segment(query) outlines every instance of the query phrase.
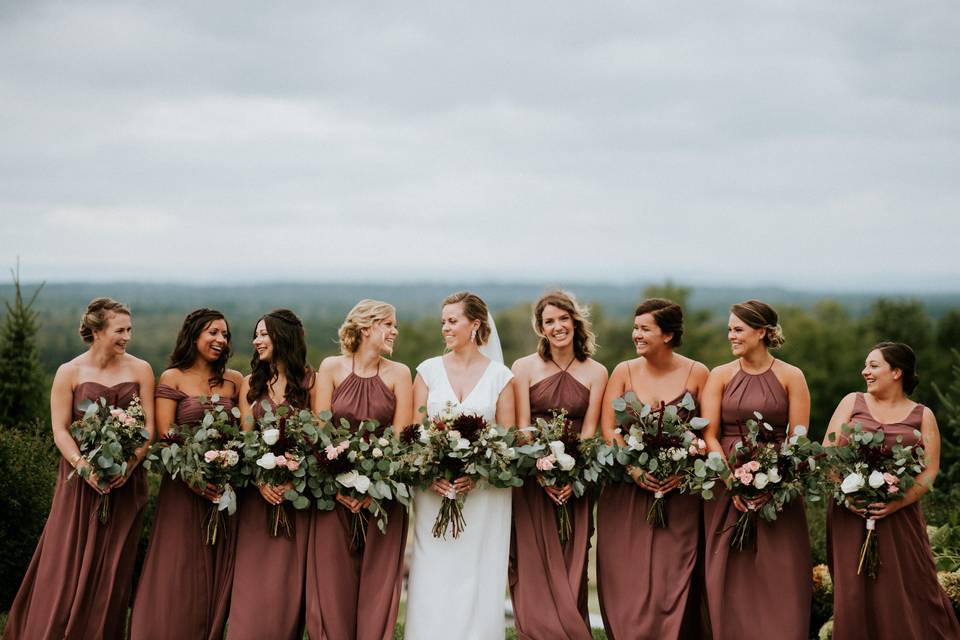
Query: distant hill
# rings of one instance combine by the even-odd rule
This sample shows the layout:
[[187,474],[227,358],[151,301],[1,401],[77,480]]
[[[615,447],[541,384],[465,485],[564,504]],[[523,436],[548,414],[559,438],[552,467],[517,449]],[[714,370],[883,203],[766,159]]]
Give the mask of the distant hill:
[[[39,311],[57,315],[71,311],[78,317],[89,300],[98,296],[109,296],[130,304],[135,311],[154,313],[178,313],[202,306],[219,308],[229,315],[256,316],[271,308],[288,307],[305,316],[343,316],[358,299],[365,297],[386,300],[396,305],[401,317],[410,318],[437,312],[440,301],[449,293],[467,288],[481,295],[495,311],[521,304],[530,304],[549,284],[526,283],[514,284],[488,282],[471,284],[434,282],[393,284],[381,283],[357,284],[277,282],[265,284],[213,286],[123,282],[108,283],[47,283],[36,305]],[[732,303],[750,298],[761,299],[775,305],[793,305],[808,308],[824,298],[839,301],[853,316],[861,316],[877,298],[913,298],[922,302],[931,318],[937,319],[950,309],[960,308],[960,293],[856,292],[835,292],[764,287],[733,287],[695,286],[691,289],[689,306],[724,314]],[[629,314],[640,299],[645,288],[652,283],[635,282],[621,285],[594,283],[573,284],[568,287],[584,302],[600,304],[606,313],[620,316]],[[13,300],[13,285],[3,284],[0,288],[0,299]],[[32,292],[36,285],[27,284],[24,291]]]

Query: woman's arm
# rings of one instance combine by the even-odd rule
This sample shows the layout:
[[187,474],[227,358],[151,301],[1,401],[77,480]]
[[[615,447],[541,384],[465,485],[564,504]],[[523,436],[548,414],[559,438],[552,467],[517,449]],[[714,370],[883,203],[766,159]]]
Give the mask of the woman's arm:
[[600,363],[592,361],[596,366],[591,367],[591,376],[589,382],[590,395],[588,408],[583,421],[580,437],[584,439],[593,437],[600,421],[608,379],[606,368]]
[[[839,445],[842,435],[842,425],[848,423],[852,414],[856,396],[856,392],[849,394],[843,398],[836,408],[828,424],[827,430],[821,444],[826,447]],[[831,442],[829,438],[830,434],[836,434],[835,440]]]
[[798,426],[807,427],[809,434],[810,406],[810,394],[804,374],[799,368],[791,366],[789,370],[788,382],[786,386],[789,404],[788,417],[789,415],[788,434],[793,435],[794,429]]
[[413,388],[409,367],[400,363],[392,363],[394,383],[393,389],[396,399],[396,405],[392,427],[395,434],[399,435],[399,431],[413,422]]
[[247,397],[250,387],[250,375],[243,378],[240,388],[238,401],[241,414],[241,429],[245,431],[251,431],[254,427],[254,421],[252,407]]
[[929,408],[924,407],[921,428],[921,440],[924,450],[926,466],[922,472],[916,476],[915,482],[905,493],[903,498],[889,503],[875,503],[868,506],[868,514],[870,518],[879,519],[889,515],[916,502],[933,487],[934,481],[939,471],[941,439],[937,422],[935,416]]
[[323,359],[316,375],[312,402],[314,410],[318,413],[331,410],[332,402],[332,395],[335,388],[335,374],[337,361],[335,356]]
[[600,425],[602,436],[609,443],[616,442],[623,445],[624,441],[622,435],[616,433],[616,417],[612,404],[613,400],[624,395],[627,377],[627,362],[621,362],[615,368],[605,386],[601,400]]
[[521,428],[530,426],[532,420],[529,396],[530,380],[529,366],[526,357],[518,359],[513,365],[512,370],[514,376],[512,383],[514,390],[516,417],[516,427]]
[[701,393],[701,416],[710,422],[704,429],[704,438],[709,452],[718,452],[725,457],[725,453],[720,442],[721,424],[720,426],[722,398],[724,389],[726,383],[724,367],[721,365],[713,369],[709,374],[706,382]]
[[507,427],[511,427],[516,425],[516,405],[514,387],[511,380],[504,387],[501,391],[498,398],[496,408],[496,422],[501,425]]
[[[170,427],[174,424],[176,415],[177,401],[169,398],[162,398],[155,398],[156,424],[158,439],[164,437],[169,433]],[[172,388],[176,388],[177,371],[173,369],[167,369],[160,376],[159,383]]]
[[429,392],[427,385],[418,372],[414,381],[412,394],[413,400],[411,406],[411,412],[414,421],[419,421],[426,417],[426,408]]

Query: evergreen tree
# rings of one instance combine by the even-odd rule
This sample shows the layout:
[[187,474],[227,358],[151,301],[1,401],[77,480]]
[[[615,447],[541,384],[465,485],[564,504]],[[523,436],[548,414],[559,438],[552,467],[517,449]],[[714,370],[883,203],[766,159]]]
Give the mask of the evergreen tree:
[[937,488],[946,491],[960,491],[960,351],[952,349],[953,362],[952,377],[947,387],[943,389],[934,381],[933,388],[940,402],[940,410],[937,417],[941,440],[940,472],[936,481]]
[[46,381],[40,362],[36,338],[38,329],[37,314],[32,307],[44,284],[38,288],[28,302],[24,301],[21,288],[18,263],[16,271],[11,270],[15,293],[14,302],[5,301],[7,313],[0,335],[0,426],[21,426],[44,418],[46,414]]

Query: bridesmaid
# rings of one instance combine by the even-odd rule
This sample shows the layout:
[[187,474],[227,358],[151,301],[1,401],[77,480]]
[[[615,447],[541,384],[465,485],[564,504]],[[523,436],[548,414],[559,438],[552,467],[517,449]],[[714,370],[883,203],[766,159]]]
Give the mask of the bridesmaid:
[[[524,486],[513,490],[513,532],[510,583],[517,636],[524,639],[591,639],[587,605],[587,571],[592,509],[588,496],[573,499],[571,486],[547,487],[528,481]],[[518,428],[535,425],[538,418],[551,419],[553,410],[565,410],[582,438],[592,437],[596,431],[607,374],[605,367],[591,358],[595,348],[595,340],[586,311],[579,306],[572,295],[563,291],[554,291],[541,297],[534,306],[533,325],[539,339],[537,352],[517,360],[513,366]],[[561,544],[557,532],[556,505],[568,502],[573,532],[566,544]]]
[[[307,555],[307,628],[309,636],[316,640],[329,639],[392,640],[397,617],[403,573],[407,525],[407,509],[397,501],[386,502],[388,521],[386,535],[380,532],[375,522],[369,520],[365,545],[359,553],[350,550],[351,514],[358,512],[370,503],[339,495],[337,499],[342,506],[330,511],[315,511]],[[373,300],[361,300],[349,313],[339,330],[341,355],[324,358],[318,371],[314,405],[318,411],[332,410],[334,422],[347,419],[355,429],[363,420],[376,420],[384,431],[393,425],[401,428],[411,422],[412,384],[409,367],[383,357],[392,353],[398,330],[395,311],[393,305]]]
[[[271,537],[266,528],[268,505],[283,504],[286,487],[263,484],[244,493],[239,506],[237,529],[237,546],[227,638],[241,640],[257,640],[262,638],[300,640],[304,630],[306,555],[310,531],[310,512],[286,506],[294,528],[293,537]],[[294,410],[313,409],[314,372],[306,365],[306,343],[302,322],[291,310],[277,309],[263,316],[256,324],[253,342],[255,353],[251,361],[251,374],[244,378],[240,390],[242,425],[245,430],[256,429],[255,420],[265,415],[262,402],[266,401],[275,408],[285,404]]]
[[[903,343],[883,342],[874,347],[867,356],[862,374],[866,382],[867,393],[851,393],[841,401],[830,422],[828,432],[841,437],[841,425],[859,423],[868,431],[883,430],[886,446],[892,446],[901,435],[905,444],[917,443],[914,431],[919,431],[927,466],[901,500],[888,503],[877,503],[860,508],[850,503],[845,509],[831,503],[828,509],[828,548],[834,587],[834,614],[833,637],[837,640],[866,639],[875,640],[910,638],[939,639],[960,638],[960,627],[949,599],[939,584],[919,500],[932,486],[939,469],[940,437],[936,419],[930,409],[907,398],[917,385],[916,358],[911,348]],[[856,573],[857,560],[865,532],[864,518],[876,519],[881,566],[876,580]],[[832,445],[826,437],[823,445]]]
[[[202,533],[204,520],[218,494],[212,489],[200,491],[165,475],[161,482],[155,518],[132,613],[131,638],[135,640],[174,638],[218,639],[222,637],[228,613],[236,543],[235,517],[227,518],[227,528],[214,546],[204,544]],[[226,368],[231,353],[229,327],[223,313],[203,307],[188,314],[181,327],[167,369],[161,375],[156,391],[157,428],[160,437],[165,436],[173,425],[197,425],[211,403],[201,403],[201,397],[221,396],[218,402],[229,412],[235,405],[242,382],[241,373]]]
[[[67,479],[72,471],[89,465],[69,432],[70,423],[83,417],[77,406],[85,400],[97,401],[101,397],[114,406],[124,408],[138,395],[141,399],[147,429],[152,435],[154,426],[154,377],[150,364],[125,352],[132,332],[130,312],[126,306],[108,298],[96,298],[88,305],[80,327],[80,335],[91,348],[58,368],[51,391],[51,421],[54,440],[62,456],[56,488],[48,518],[36,550],[11,609],[3,635],[4,640],[44,638],[99,638],[120,640],[124,638],[137,549],[148,493],[146,474],[139,465],[148,448],[144,445],[129,462],[127,476],[118,479],[106,490],[97,489],[95,477]],[[101,494],[111,494],[111,514],[108,523],[100,525],[96,511]]]
[[[788,504],[772,524],[758,518],[756,551],[738,551],[729,547],[734,525],[741,512],[762,506],[768,498],[762,497],[752,500],[732,499],[720,487],[714,500],[705,503],[706,563],[707,594],[713,634],[716,640],[764,638],[808,638],[812,586],[810,546],[803,502],[798,500]],[[810,396],[802,370],[774,357],[769,351],[785,343],[777,313],[767,304],[754,300],[732,306],[728,322],[728,337],[735,360],[712,370],[702,396],[703,416],[710,421],[705,438],[709,449],[727,455],[739,439],[739,427],[759,411],[781,439],[791,434],[796,426],[809,424]]]
[[[669,479],[661,483],[636,469],[631,473],[637,486],[626,483],[613,483],[605,486],[599,500],[597,514],[597,576],[601,609],[608,638],[684,638],[701,637],[702,578],[700,570],[702,502],[697,496],[672,494],[665,501],[667,528],[653,528],[646,520],[654,492],[668,494],[677,487],[677,479]],[[644,301],[636,308],[632,335],[638,357],[617,364],[604,394],[601,426],[604,437],[609,441],[620,438],[611,401],[631,390],[641,402],[654,406],[679,403],[688,392],[697,399],[706,382],[708,371],[704,365],[674,352],[682,344],[683,316],[681,307],[670,300],[651,298]]]

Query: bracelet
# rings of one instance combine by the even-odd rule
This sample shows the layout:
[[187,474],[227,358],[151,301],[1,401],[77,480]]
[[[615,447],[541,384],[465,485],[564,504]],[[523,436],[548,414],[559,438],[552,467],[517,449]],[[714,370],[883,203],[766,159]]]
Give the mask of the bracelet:
[[83,455],[79,452],[72,455],[68,461],[68,463],[75,469],[82,458],[83,460]]

